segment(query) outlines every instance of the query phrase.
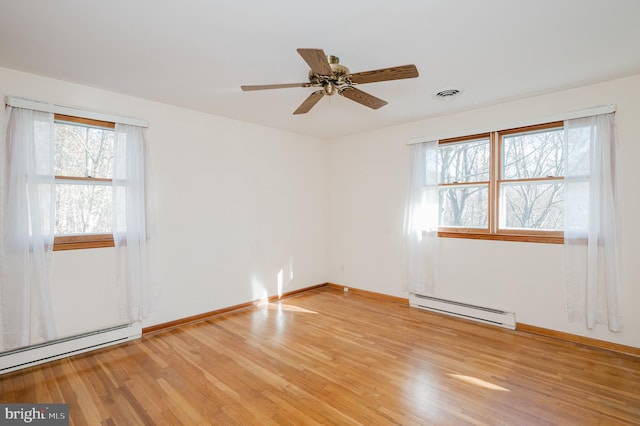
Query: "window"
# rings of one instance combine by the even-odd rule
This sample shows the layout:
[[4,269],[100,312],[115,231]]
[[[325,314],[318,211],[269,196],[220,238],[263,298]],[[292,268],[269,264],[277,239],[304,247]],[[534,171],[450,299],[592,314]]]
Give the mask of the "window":
[[55,114],[55,150],[54,167],[56,187],[55,228],[55,237],[54,250],[113,246],[112,225],[112,171],[114,136],[114,123]]
[[448,237],[476,238],[561,243],[563,238],[564,178],[563,132],[562,121],[546,124],[440,141],[438,151],[439,235]]

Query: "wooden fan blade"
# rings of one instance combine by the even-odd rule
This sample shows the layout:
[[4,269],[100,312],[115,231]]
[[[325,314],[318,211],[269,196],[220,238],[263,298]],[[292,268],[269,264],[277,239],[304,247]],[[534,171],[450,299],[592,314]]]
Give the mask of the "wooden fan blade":
[[310,83],[290,83],[288,84],[281,84],[259,85],[245,85],[241,86],[241,90],[246,91],[262,90],[271,89],[276,89],[296,87],[310,87]]
[[387,102],[365,92],[353,87],[349,87],[340,92],[340,94],[347,98],[373,109],[377,109],[387,104]]
[[418,77],[419,75],[415,65],[405,65],[403,66],[393,67],[351,74],[350,78],[353,83],[361,84],[368,83],[385,81]]
[[323,90],[319,90],[310,94],[300,106],[294,111],[294,115],[307,113],[324,95]]
[[309,66],[312,73],[325,76],[329,76],[333,74],[331,67],[323,50],[321,49],[310,49],[299,48],[297,51]]

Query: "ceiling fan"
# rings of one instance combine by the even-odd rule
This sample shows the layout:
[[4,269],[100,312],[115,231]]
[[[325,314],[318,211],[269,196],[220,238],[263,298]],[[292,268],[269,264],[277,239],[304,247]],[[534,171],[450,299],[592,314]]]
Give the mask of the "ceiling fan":
[[241,90],[248,91],[297,87],[315,87],[322,88],[310,94],[299,107],[292,114],[305,114],[325,95],[330,96],[338,94],[373,109],[378,109],[388,103],[359,89],[354,86],[361,84],[385,81],[418,77],[418,72],[415,65],[407,65],[355,73],[351,73],[349,69],[343,65],[339,64],[339,57],[326,55],[322,49],[307,49],[301,48],[296,50],[310,67],[308,82],[302,83],[273,84],[265,85],[242,85]]

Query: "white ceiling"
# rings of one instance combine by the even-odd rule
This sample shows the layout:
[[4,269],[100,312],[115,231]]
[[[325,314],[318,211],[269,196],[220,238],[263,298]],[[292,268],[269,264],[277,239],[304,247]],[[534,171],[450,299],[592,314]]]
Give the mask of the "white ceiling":
[[[0,0],[0,66],[114,91],[236,119],[323,138],[352,134],[515,98],[572,87],[640,72],[640,0],[322,0],[186,0],[178,1],[156,0]],[[314,88],[293,88],[242,93],[239,85],[306,82],[308,68],[295,48],[322,48],[328,54],[336,55],[353,72],[416,63],[420,78],[367,84],[358,87],[390,103],[374,111],[340,96],[324,97],[307,115],[291,115]],[[462,95],[447,102],[433,97],[432,92],[449,87],[465,89]]]

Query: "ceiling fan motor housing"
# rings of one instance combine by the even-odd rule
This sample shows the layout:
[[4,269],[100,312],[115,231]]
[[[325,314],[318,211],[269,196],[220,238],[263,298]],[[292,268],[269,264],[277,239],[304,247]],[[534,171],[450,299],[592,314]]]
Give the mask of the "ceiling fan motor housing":
[[352,83],[347,79],[351,72],[346,66],[339,64],[339,57],[328,54],[327,59],[332,71],[332,75],[326,76],[317,74],[312,71],[309,71],[309,80],[312,85],[322,85],[325,94],[330,96],[336,93],[336,89],[340,89],[340,86]]

